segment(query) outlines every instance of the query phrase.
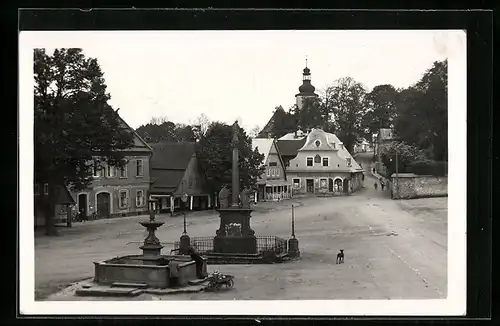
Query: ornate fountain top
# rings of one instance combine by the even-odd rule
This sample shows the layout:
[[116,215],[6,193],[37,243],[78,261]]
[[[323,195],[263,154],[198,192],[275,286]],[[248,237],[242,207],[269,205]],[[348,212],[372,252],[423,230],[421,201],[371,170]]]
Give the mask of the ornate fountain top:
[[155,209],[154,205],[156,201],[157,200],[151,199],[149,199],[149,208],[150,214],[149,219],[151,222],[155,221]]

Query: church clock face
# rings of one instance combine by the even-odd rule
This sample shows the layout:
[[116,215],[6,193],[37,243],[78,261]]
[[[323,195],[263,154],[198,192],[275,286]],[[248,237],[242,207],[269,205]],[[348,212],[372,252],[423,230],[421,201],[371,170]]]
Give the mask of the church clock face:
[[315,143],[316,147],[319,147],[321,144],[322,143],[318,140],[316,140]]

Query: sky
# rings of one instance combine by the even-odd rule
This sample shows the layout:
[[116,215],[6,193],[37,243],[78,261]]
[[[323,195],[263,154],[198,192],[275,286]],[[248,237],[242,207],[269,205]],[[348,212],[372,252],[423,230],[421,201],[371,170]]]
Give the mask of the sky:
[[233,123],[237,118],[247,131],[256,126],[263,127],[271,116],[275,107],[280,105],[287,108],[295,103],[295,96],[302,81],[302,73],[307,56],[307,64],[311,71],[311,79],[318,92],[337,79],[348,76],[363,84],[368,91],[379,84],[391,84],[396,87],[407,87],[417,82],[434,61],[443,60],[448,57],[450,35],[445,31],[362,31],[169,31],[37,32],[36,47],[45,47],[50,54],[57,47],[81,47],[86,56],[97,58],[102,69],[111,98],[110,103],[133,128],[149,122],[152,117],[164,117],[176,123],[191,123],[203,113],[211,120]]

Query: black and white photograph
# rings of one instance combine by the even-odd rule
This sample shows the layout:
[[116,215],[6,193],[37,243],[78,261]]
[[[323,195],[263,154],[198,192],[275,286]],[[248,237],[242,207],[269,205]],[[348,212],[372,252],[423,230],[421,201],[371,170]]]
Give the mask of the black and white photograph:
[[466,283],[466,171],[465,32],[457,30],[204,30],[196,31],[29,31],[20,33],[20,188],[22,198],[34,198],[20,205],[20,310],[38,314],[81,314],[300,315],[448,315],[465,313]]

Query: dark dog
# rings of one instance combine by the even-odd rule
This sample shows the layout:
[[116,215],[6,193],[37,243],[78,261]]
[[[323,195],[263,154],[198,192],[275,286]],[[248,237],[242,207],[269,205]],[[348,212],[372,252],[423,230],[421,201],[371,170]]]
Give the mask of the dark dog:
[[340,248],[340,253],[337,254],[336,264],[344,263],[344,255],[343,251],[345,250],[341,249]]

